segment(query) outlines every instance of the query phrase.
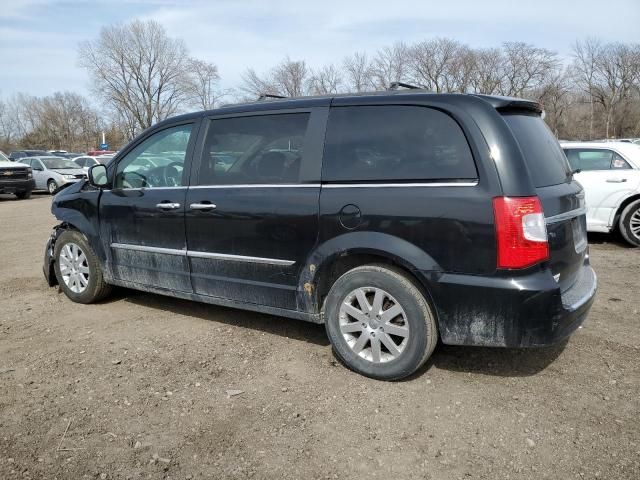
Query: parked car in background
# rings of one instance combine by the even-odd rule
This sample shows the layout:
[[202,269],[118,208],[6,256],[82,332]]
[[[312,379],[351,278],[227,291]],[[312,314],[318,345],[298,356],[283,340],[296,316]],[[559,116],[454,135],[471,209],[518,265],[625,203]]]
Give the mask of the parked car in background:
[[84,155],[86,156],[79,156],[72,159],[73,162],[75,163],[86,172],[91,166],[96,165],[100,163],[95,157]]
[[105,150],[93,150],[86,152],[86,155],[92,156],[96,156],[108,154],[115,154],[116,152],[117,151]]
[[65,157],[68,152],[65,150],[50,150],[49,149],[48,154],[56,156],[60,156]]
[[115,152],[114,154],[109,154],[99,155],[94,157],[99,163],[107,165],[115,156]]
[[574,177],[584,186],[587,212],[587,231],[608,233],[617,229],[629,244],[640,247],[640,146],[626,142],[565,142],[561,145],[575,173]]
[[526,100],[480,95],[432,94],[419,91],[293,99],[247,104],[178,116],[155,125],[136,138],[106,166],[97,164],[89,169],[89,182],[70,186],[54,197],[51,211],[62,222],[53,230],[45,251],[44,272],[51,286],[57,283],[72,302],[91,303],[105,297],[113,285],[322,323],[337,356],[354,371],[380,379],[405,378],[425,363],[439,340],[446,344],[515,347],[543,346],[563,340],[583,323],[594,300],[597,282],[589,262],[582,187],[574,181],[565,155],[541,117],[541,105]]
[[71,160],[65,158],[53,156],[40,156],[23,159],[23,162],[28,164],[32,169],[35,182],[35,189],[40,190],[47,190],[50,194],[54,194],[59,188],[67,184],[77,182],[86,178],[84,170]]
[[9,161],[5,154],[0,154],[0,193],[10,193],[14,194],[21,199],[26,199],[30,197],[31,193],[35,186],[31,168],[26,164],[18,162]]
[[4,152],[0,151],[0,161],[3,161],[7,162],[11,161],[7,155]]
[[9,158],[11,161],[15,161],[19,159],[24,158],[36,156],[49,156],[48,152],[41,150],[16,150],[11,152],[10,153]]

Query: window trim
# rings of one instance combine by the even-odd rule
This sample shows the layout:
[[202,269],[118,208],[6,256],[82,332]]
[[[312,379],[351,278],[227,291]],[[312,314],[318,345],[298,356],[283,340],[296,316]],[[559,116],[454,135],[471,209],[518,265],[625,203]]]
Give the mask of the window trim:
[[[108,167],[108,175],[110,179],[109,185],[111,188],[103,190],[123,191],[148,190],[155,190],[161,188],[188,188],[193,154],[200,128],[201,118],[195,118],[160,126],[150,129],[128,144],[129,145],[111,161]],[[133,150],[150,138],[155,135],[166,130],[185,125],[193,125],[185,154],[185,158],[182,176],[182,181],[183,185],[176,187],[142,187],[128,188],[124,187],[120,188],[115,187],[116,176],[120,162],[124,160]]]
[[[475,172],[475,177],[469,177],[437,178],[432,179],[428,178],[394,179],[338,180],[329,180],[322,177],[322,184],[327,187],[344,185],[355,186],[361,185],[365,186],[369,186],[377,184],[389,186],[412,185],[443,185],[464,184],[464,186],[475,186],[480,183],[481,173],[481,162],[479,156],[476,151],[476,146],[473,137],[464,124],[453,111],[443,108],[439,105],[427,103],[384,102],[380,103],[376,102],[372,103],[367,102],[365,103],[351,103],[332,105],[331,110],[337,109],[365,107],[369,108],[374,107],[418,107],[436,111],[448,117],[457,125],[465,140],[469,151]],[[326,149],[326,135],[328,131],[330,114],[327,119],[325,130],[324,146]],[[322,166],[324,171],[325,152],[323,147],[323,157]]]

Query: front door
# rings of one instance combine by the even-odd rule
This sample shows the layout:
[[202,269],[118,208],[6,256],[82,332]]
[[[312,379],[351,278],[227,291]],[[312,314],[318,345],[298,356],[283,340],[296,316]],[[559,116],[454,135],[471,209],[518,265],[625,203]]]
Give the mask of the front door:
[[113,277],[117,280],[174,291],[191,292],[188,261],[186,255],[186,242],[184,221],[189,159],[196,134],[193,122],[165,128],[149,135],[117,161],[113,175],[112,190],[103,190],[100,202],[100,216],[101,234]]
[[288,309],[296,309],[296,297],[299,273],[317,240],[320,166],[326,108],[303,111],[299,110],[276,114],[254,113],[209,120],[201,148],[199,168],[194,172],[186,200],[186,223],[188,250],[194,292],[200,294]]
[[38,159],[34,158],[35,159],[23,159],[23,163],[28,163],[32,167],[32,171],[35,184],[35,189],[40,190],[47,188],[47,175],[44,169],[42,162]]

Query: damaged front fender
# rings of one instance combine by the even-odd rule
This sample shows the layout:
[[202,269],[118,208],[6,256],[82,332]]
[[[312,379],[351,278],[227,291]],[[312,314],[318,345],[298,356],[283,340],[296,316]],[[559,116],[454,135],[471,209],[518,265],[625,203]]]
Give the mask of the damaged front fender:
[[58,238],[64,231],[69,230],[69,226],[63,222],[63,223],[56,225],[53,229],[46,244],[44,255],[43,269],[43,273],[50,288],[59,284],[55,274],[54,261],[54,251],[56,242]]

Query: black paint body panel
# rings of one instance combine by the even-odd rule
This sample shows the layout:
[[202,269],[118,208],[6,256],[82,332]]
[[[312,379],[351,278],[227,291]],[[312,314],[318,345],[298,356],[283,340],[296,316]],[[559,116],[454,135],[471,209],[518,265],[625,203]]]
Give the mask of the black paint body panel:
[[[590,269],[587,250],[576,251],[571,219],[548,225],[551,260],[524,270],[508,271],[496,269],[496,239],[492,199],[497,196],[539,196],[547,217],[581,209],[581,187],[575,182],[535,189],[519,145],[501,116],[501,109],[523,108],[530,113],[539,108],[535,103],[511,99],[465,95],[426,94],[419,92],[389,93],[261,102],[186,115],[167,120],[146,131],[122,151],[109,166],[110,176],[121,157],[157,130],[187,122],[199,122],[199,129],[185,164],[185,173],[193,186],[208,119],[289,111],[313,111],[308,143],[301,169],[303,186],[280,187],[151,189],[125,192],[95,190],[82,182],[57,194],[51,211],[63,222],[61,228],[74,228],[84,233],[102,262],[108,283],[185,298],[321,322],[322,297],[318,292],[323,276],[338,259],[354,254],[372,255],[405,269],[423,288],[435,310],[442,342],[452,344],[519,347],[545,345],[563,339],[583,322],[595,297],[595,276],[587,286],[585,299],[574,308],[564,304]],[[439,185],[328,185],[321,177],[322,148],[330,106],[383,105],[419,105],[440,110],[458,122],[469,143],[478,173],[478,180],[464,185]],[[116,251],[109,246],[114,242],[188,251],[293,261],[288,265],[177,255]],[[54,231],[45,253],[45,276],[52,277],[50,251],[58,235]],[[183,207],[168,214],[153,208],[161,201],[174,201]],[[189,211],[188,204],[208,201],[217,205],[214,211]],[[584,222],[584,215],[576,214],[576,222]]]

